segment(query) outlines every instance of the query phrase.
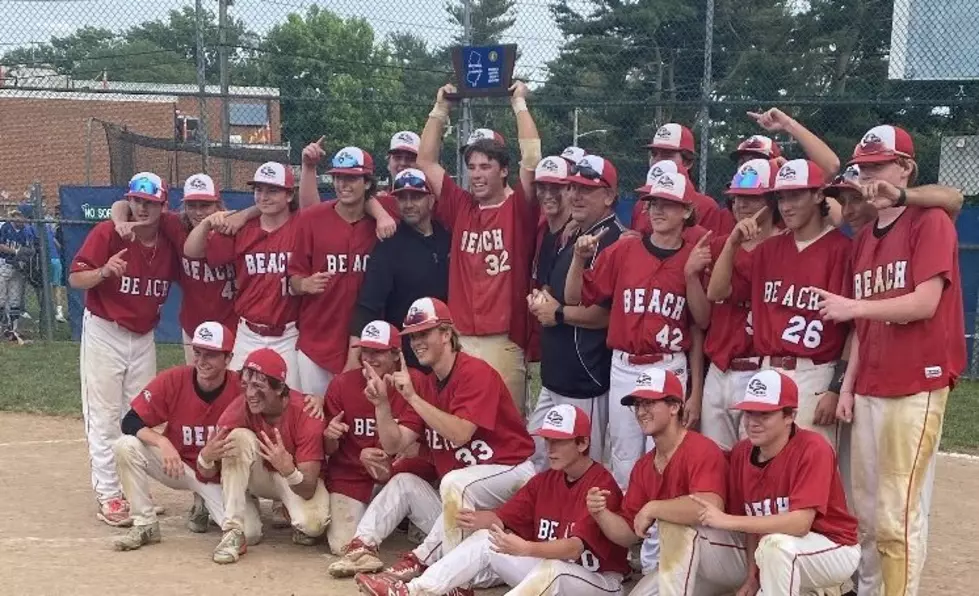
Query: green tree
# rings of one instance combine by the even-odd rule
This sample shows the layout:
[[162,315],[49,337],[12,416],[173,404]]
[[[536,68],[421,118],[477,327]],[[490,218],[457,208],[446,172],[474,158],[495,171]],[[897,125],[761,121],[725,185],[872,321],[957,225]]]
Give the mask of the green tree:
[[[516,4],[516,0],[470,0],[471,45],[486,45],[499,43],[502,37],[516,22],[516,16],[511,12]],[[464,8],[461,0],[453,0],[445,3],[445,9],[448,14],[450,23],[458,27],[460,31],[452,40],[457,44],[465,43],[464,35],[462,30],[464,25]]]

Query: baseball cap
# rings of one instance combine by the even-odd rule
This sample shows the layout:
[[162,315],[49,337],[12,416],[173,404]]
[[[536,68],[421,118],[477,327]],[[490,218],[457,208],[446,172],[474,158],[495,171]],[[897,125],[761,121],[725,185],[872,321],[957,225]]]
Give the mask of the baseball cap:
[[769,137],[764,135],[752,135],[741,142],[735,150],[730,155],[733,160],[743,155],[755,155],[770,159],[780,157],[782,153],[779,144]]
[[568,161],[558,156],[547,156],[540,161],[535,170],[535,177],[534,181],[540,183],[563,184],[567,183],[570,169]]
[[187,178],[184,185],[184,190],[183,201],[219,201],[219,196],[212,178],[206,174],[198,173]]
[[392,187],[392,193],[395,194],[413,191],[428,194],[432,192],[427,182],[427,178],[422,170],[414,168],[408,168],[398,173],[394,180]]
[[443,323],[453,324],[452,317],[448,307],[444,302],[435,298],[427,297],[414,300],[405,318],[402,333],[411,334],[429,330]]
[[909,133],[901,128],[890,125],[880,125],[872,128],[865,134],[855,148],[851,159],[849,163],[853,164],[868,163],[882,163],[896,160],[902,157],[914,159],[915,155],[913,142]]
[[631,406],[638,400],[661,400],[669,398],[674,398],[685,402],[685,394],[682,384],[676,374],[671,371],[662,369],[653,369],[638,375],[633,388],[628,395],[621,399],[621,404],[625,406]]
[[585,186],[592,186],[596,187],[603,186],[616,190],[618,186],[617,170],[611,162],[597,155],[585,155],[571,170],[572,175],[568,177],[568,182]]
[[824,195],[831,197],[838,198],[843,190],[859,190],[860,169],[858,164],[851,164],[839,175],[834,178],[829,185],[826,186],[823,191]]
[[479,140],[491,140],[505,146],[505,141],[504,137],[492,129],[484,128],[477,128],[471,132],[463,148],[464,149]]
[[661,126],[656,132],[652,141],[646,147],[650,149],[661,149],[681,151],[692,154],[696,154],[694,146],[694,137],[692,131],[688,128],[682,125],[675,123],[668,123]]
[[341,149],[333,156],[331,163],[331,168],[326,173],[336,175],[373,175],[374,171],[374,163],[370,154],[357,147],[349,146]]
[[402,151],[417,154],[420,144],[420,138],[414,131],[401,131],[394,134],[391,139],[388,154],[397,151]]
[[795,159],[785,163],[778,171],[775,178],[774,191],[805,189],[815,189],[822,188],[825,184],[825,174],[819,166],[811,161],[803,159]]
[[561,153],[560,157],[568,161],[569,165],[576,165],[586,154],[585,150],[576,146],[568,146]]
[[671,160],[661,160],[653,164],[649,169],[647,173],[646,180],[644,185],[634,190],[640,195],[649,193],[655,180],[665,173],[681,173],[686,174],[686,171]]
[[751,159],[740,165],[725,194],[739,196],[758,196],[773,192],[776,172],[780,169],[775,165],[773,160],[765,159]]
[[743,399],[730,408],[744,411],[763,412],[777,411],[786,408],[798,408],[798,388],[795,382],[787,376],[773,369],[769,369],[758,372],[750,379]]
[[591,425],[589,417],[581,408],[568,404],[562,404],[551,407],[546,413],[541,427],[530,434],[551,439],[572,439],[578,437],[591,437]]
[[287,365],[283,358],[274,350],[270,348],[261,348],[250,353],[246,359],[242,369],[249,369],[261,373],[270,378],[275,379],[281,382],[285,382],[287,377]]
[[692,204],[692,199],[691,195],[693,188],[688,178],[682,174],[666,172],[650,182],[648,191],[644,192],[639,195],[639,200],[648,200],[656,198],[667,200],[687,205]]
[[247,182],[248,185],[263,184],[291,190],[295,187],[295,177],[291,167],[285,165],[277,162],[267,162],[258,167],[254,175],[253,180]]
[[235,339],[231,331],[225,326],[220,323],[212,321],[207,321],[198,325],[191,340],[191,346],[194,347],[217,352],[232,353]]
[[389,350],[401,347],[401,339],[399,331],[392,325],[385,321],[375,320],[368,323],[363,329],[361,333],[358,346],[378,350]]
[[155,202],[164,203],[167,199],[167,190],[166,185],[159,176],[151,172],[141,172],[134,175],[129,182],[128,189],[124,196],[131,197],[140,198]]

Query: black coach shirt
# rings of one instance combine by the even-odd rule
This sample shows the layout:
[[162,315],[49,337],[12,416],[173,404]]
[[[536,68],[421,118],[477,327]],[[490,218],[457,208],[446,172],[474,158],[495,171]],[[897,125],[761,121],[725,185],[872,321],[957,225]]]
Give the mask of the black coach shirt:
[[[417,298],[434,297],[446,302],[448,289],[448,260],[451,238],[445,228],[433,219],[432,223],[433,233],[428,236],[423,235],[404,222],[400,222],[393,237],[376,244],[369,258],[366,273],[359,293],[356,311],[351,323],[350,334],[359,337],[366,324],[373,320],[385,320],[400,329],[411,305]],[[419,367],[416,357],[410,348],[408,337],[403,337],[403,346],[406,362],[413,367]]]
[[[543,387],[564,397],[586,399],[602,395],[609,390],[611,352],[606,345],[606,329],[590,330],[566,324],[559,324],[552,327],[541,327],[541,379]],[[548,232],[542,242],[540,263],[550,263],[550,271],[538,269],[538,281],[550,288],[551,293],[558,302],[564,304],[565,283],[572,261],[575,243],[580,233],[573,235],[564,246],[560,246],[559,237],[562,231],[555,234]],[[599,241],[598,253],[617,240],[624,229],[612,213],[584,232],[588,234],[597,234],[603,229],[607,230]],[[554,251],[552,255],[543,255],[545,248]]]

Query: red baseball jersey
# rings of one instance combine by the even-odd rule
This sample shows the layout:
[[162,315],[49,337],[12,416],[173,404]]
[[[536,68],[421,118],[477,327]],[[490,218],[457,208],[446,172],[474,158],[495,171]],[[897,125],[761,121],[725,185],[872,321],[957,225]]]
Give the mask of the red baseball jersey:
[[607,347],[635,355],[683,352],[689,349],[691,340],[690,329],[691,322],[686,297],[686,281],[683,268],[695,243],[686,240],[678,252],[662,261],[648,250],[643,239],[632,237],[623,237],[598,254],[593,266],[584,272],[582,288],[582,303],[587,306],[612,300],[607,339]]
[[233,236],[225,236],[213,231],[208,238],[206,257],[207,263],[212,266],[233,264],[236,275],[236,294],[234,304],[236,315],[253,323],[275,329],[297,320],[300,302],[288,285],[287,268],[293,253],[296,239],[297,218],[294,214],[284,225],[272,232],[263,231],[259,218],[251,219]]
[[85,292],[85,308],[98,317],[111,321],[136,334],[144,334],[152,332],[159,322],[161,309],[169,293],[171,283],[177,280],[179,269],[176,250],[171,241],[164,235],[160,234],[154,247],[148,247],[137,241],[125,240],[117,234],[112,221],[104,221],[96,225],[89,233],[71,264],[70,273],[95,270],[105,265],[111,257],[123,250],[128,250],[122,257],[127,263],[124,274],[120,277],[110,277]]
[[525,540],[536,542],[546,542],[559,539],[576,538],[581,540],[585,549],[577,563],[589,571],[600,572],[628,573],[627,549],[617,545],[606,537],[587,510],[586,499],[589,488],[594,487],[610,491],[607,501],[609,510],[618,510],[623,495],[610,472],[598,463],[594,463],[578,480],[570,482],[563,471],[548,470],[534,476],[495,512],[506,527]]
[[633,468],[620,513],[631,528],[639,511],[651,500],[667,500],[698,493],[714,493],[727,503],[727,464],[724,453],[713,441],[694,431],[687,431],[681,443],[665,466],[662,472],[658,471],[655,465],[656,450],[647,453],[638,460]]
[[[855,321],[859,342],[859,367],[854,390],[863,396],[898,397],[953,385],[966,366],[966,351],[963,306],[956,229],[943,210],[908,207],[880,239],[874,233],[874,225],[868,225],[858,234],[853,250],[853,297],[863,300],[880,300],[894,298],[913,292],[917,285],[931,278],[940,277],[945,285],[937,310],[932,318],[905,324],[896,324],[860,319]],[[914,348],[883,350],[882,346],[909,347]]]
[[840,546],[857,544],[857,522],[848,510],[833,448],[826,439],[817,433],[796,427],[793,435],[782,450],[772,459],[760,466],[752,462],[753,445],[747,438],[735,445],[730,456],[728,512],[734,515],[750,515],[761,516],[776,515],[804,509],[815,509],[815,516],[811,531],[821,534]]
[[187,257],[183,250],[189,231],[183,217],[174,213],[167,212],[161,215],[161,230],[176,247],[180,260],[181,268],[178,282],[182,290],[179,317],[181,328],[188,336],[193,336],[196,327],[205,321],[218,321],[233,331],[237,328],[238,318],[234,311],[235,275],[233,263],[211,267],[204,258],[196,259]]
[[[271,440],[275,440],[274,428],[278,429],[287,452],[293,455],[296,464],[324,460],[323,435],[326,424],[323,420],[314,418],[304,411],[304,397],[299,391],[291,390],[285,409],[275,425],[270,425],[261,414],[252,414],[246,405],[244,394],[232,402],[218,421],[218,426],[224,428],[248,428],[261,438],[261,433],[265,432]],[[266,461],[266,469],[273,470]]]
[[751,302],[755,349],[760,356],[792,356],[811,359],[818,364],[834,361],[840,358],[850,328],[848,324],[840,324],[823,320],[819,314],[819,296],[812,288],[820,288],[836,294],[845,295],[850,294],[851,272],[850,258],[852,241],[836,229],[832,229],[800,251],[792,233],[777,234],[760,243],[752,252],[752,291]]
[[[196,460],[200,451],[216,429],[223,412],[241,395],[241,386],[238,374],[233,371],[227,371],[222,391],[210,404],[198,397],[194,382],[194,366],[176,366],[160,373],[132,400],[131,407],[148,428],[166,423],[163,434],[177,450],[183,462],[196,471]],[[203,482],[220,482],[219,476],[207,480],[197,473],[197,478]]]
[[[729,209],[722,207],[711,197],[697,192],[692,196],[697,224],[707,230],[711,231],[716,235],[728,235],[734,229],[736,222],[732,213]],[[651,234],[652,230],[647,209],[649,204],[645,201],[637,200],[633,208],[631,228],[643,235]]]
[[306,277],[318,272],[333,273],[322,294],[301,295],[298,323],[300,333],[297,348],[319,366],[335,374],[341,372],[346,364],[350,337],[349,328],[370,255],[377,240],[375,220],[367,215],[352,223],[342,218],[336,209],[336,201],[328,201],[302,210],[298,216],[295,251],[288,265],[288,274]]
[[[351,429],[339,440],[339,449],[329,457],[324,473],[327,488],[330,493],[336,492],[369,504],[375,483],[360,461],[360,453],[364,448],[381,447],[376,431],[375,407],[365,398],[366,380],[361,369],[340,373],[332,379],[326,390],[324,407],[328,421],[343,411],[343,421]],[[422,420],[397,391],[389,388],[389,399],[393,416],[400,424],[421,435],[425,426]],[[425,375],[414,369],[408,369],[414,386],[418,387],[425,383]]]
[[[711,363],[717,366],[721,371],[726,371],[733,359],[754,356],[754,351],[751,306],[751,274],[752,252],[740,247],[735,253],[734,266],[731,277],[731,294],[726,300],[712,304],[710,326],[705,339],[704,350]],[[716,262],[726,242],[728,235],[711,239],[710,246],[712,259]]]
[[442,180],[442,191],[436,206],[436,215],[452,234],[450,253],[448,306],[453,314],[455,326],[462,335],[481,336],[507,334],[518,345],[526,347],[529,333],[526,297],[531,288],[530,282],[539,212],[529,204],[520,185],[499,205],[481,206],[468,191],[464,191],[447,174]]
[[517,410],[510,393],[498,372],[482,360],[460,351],[448,379],[440,383],[434,373],[428,373],[428,381],[419,392],[424,399],[441,410],[475,424],[477,429],[466,445],[454,445],[429,426],[425,428],[426,441],[431,451],[433,461],[440,477],[455,469],[482,464],[517,465],[529,459],[534,451],[534,443],[528,433],[522,416]]

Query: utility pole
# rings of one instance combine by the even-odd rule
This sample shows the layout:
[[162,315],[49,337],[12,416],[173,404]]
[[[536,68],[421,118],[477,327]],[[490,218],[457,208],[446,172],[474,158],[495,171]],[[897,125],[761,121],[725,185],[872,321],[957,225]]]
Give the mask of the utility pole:
[[572,146],[578,146],[579,128],[579,117],[580,109],[576,107],[573,112],[573,137]]
[[699,186],[700,192],[706,192],[708,172],[708,161],[710,142],[710,121],[709,104],[712,93],[712,58],[715,0],[707,0],[705,24],[704,67],[702,86],[702,103],[699,116],[700,128]]
[[201,145],[201,171],[207,173],[209,146],[207,120],[206,88],[204,42],[204,25],[202,0],[196,0],[195,6],[196,26],[197,79],[199,90],[199,117],[198,140]]
[[[462,114],[458,130],[458,146],[461,147],[465,144],[472,130],[472,120],[470,98],[464,98],[461,100],[462,108]],[[464,45],[468,46],[473,44],[472,31],[472,14],[471,0],[462,0],[463,10],[463,25],[464,29],[463,36]],[[460,152],[457,158],[459,184],[463,189],[468,189],[468,172]]]
[[[227,28],[228,8],[234,0],[218,0],[219,4],[219,63],[220,85],[222,115],[221,120],[222,144],[226,152],[230,147],[230,113],[229,90],[229,68],[228,61]],[[223,161],[222,176],[222,187],[229,190],[233,188],[232,175],[232,160],[226,156]]]

